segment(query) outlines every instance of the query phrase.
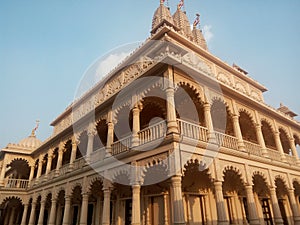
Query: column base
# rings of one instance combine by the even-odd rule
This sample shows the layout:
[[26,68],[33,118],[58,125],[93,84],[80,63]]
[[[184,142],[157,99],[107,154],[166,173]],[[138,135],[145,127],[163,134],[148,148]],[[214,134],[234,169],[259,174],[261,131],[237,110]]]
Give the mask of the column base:
[[[184,222],[174,222],[173,225],[186,225],[186,223]],[[218,223],[218,225],[219,225],[219,224]]]
[[294,225],[300,225],[300,216],[296,216],[295,218],[294,216]]
[[280,218],[275,218],[274,220],[276,225],[284,225],[284,223],[282,219]]
[[229,225],[229,221],[218,221],[218,223],[216,224],[221,225]]
[[258,219],[253,219],[251,220],[250,220],[249,224],[252,225],[260,225],[260,220]]

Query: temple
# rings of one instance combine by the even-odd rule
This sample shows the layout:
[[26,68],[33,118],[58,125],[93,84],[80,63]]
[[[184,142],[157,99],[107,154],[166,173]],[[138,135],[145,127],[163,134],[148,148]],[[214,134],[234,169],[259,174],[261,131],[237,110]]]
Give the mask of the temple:
[[15,144],[8,144],[0,153],[0,224],[7,225],[183,225],[227,225],[231,224],[246,225],[300,225],[300,161],[296,149],[300,144],[300,123],[293,118],[297,115],[282,103],[278,110],[264,103],[263,94],[267,89],[249,76],[245,70],[236,65],[228,65],[210,52],[203,34],[199,27],[199,14],[192,26],[180,3],[173,13],[162,0],[154,14],[149,38],[138,48],[100,81],[73,103],[52,122],[53,134],[43,142],[38,139],[34,129],[30,136]]

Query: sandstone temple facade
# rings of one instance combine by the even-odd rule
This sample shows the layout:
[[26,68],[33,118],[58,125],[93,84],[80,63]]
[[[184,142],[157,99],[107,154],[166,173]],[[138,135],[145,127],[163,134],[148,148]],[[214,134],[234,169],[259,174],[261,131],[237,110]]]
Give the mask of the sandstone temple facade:
[[143,44],[80,98],[76,100],[51,124],[54,128],[52,135],[43,142],[38,140],[35,133],[15,144],[8,144],[0,153],[0,224],[9,225],[146,225],[194,224],[201,225],[249,224],[254,225],[300,225],[300,161],[296,150],[300,143],[300,123],[293,118],[297,115],[282,104],[277,110],[265,104],[263,97],[266,88],[248,76],[246,71],[235,65],[231,67],[210,53],[197,21],[191,26],[186,14],[179,5],[173,16],[162,0],[153,17],[151,35]]

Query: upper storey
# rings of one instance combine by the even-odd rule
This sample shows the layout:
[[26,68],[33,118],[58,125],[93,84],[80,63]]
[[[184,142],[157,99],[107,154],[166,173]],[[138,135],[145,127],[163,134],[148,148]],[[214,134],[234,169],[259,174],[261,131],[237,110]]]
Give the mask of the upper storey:
[[[254,102],[264,109],[264,111],[270,111],[274,115],[288,121],[298,127],[299,123],[292,119],[291,115],[279,110],[273,109],[265,104],[263,98],[263,94],[267,89],[262,85],[248,76],[246,72],[237,66],[231,66],[221,60],[209,52],[207,46],[203,33],[199,28],[200,20],[200,15],[197,15],[192,28],[186,14],[182,9],[182,4],[179,4],[173,15],[168,7],[165,6],[163,0],[161,0],[159,5],[154,14],[152,24],[151,36],[137,49],[128,57],[115,68],[101,81],[79,99],[74,102],[57,118],[51,124],[54,128],[54,136],[69,128],[83,117],[87,115],[111,98],[123,88],[131,82],[144,74],[149,70],[157,65],[163,60],[168,57],[172,59],[172,63],[187,67],[199,72],[199,76],[205,75],[209,79],[216,81],[223,87],[230,91],[232,95],[241,98],[245,100]],[[164,43],[170,43],[167,48]],[[161,44],[154,44],[155,40]]]

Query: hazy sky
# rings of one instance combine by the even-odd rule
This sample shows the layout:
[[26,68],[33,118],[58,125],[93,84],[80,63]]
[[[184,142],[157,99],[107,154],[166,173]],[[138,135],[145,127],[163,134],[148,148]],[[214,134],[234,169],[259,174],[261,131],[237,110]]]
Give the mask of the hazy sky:
[[[30,134],[35,125],[35,120],[40,119],[41,123],[37,135],[42,141],[51,134],[52,129],[49,125],[72,101],[81,78],[85,71],[94,60],[118,46],[128,43],[145,40],[149,35],[153,14],[159,4],[159,0],[128,0],[124,1],[82,0],[47,0],[5,1],[1,0],[0,5],[0,100],[1,104],[0,117],[0,147],[4,147],[10,142],[16,143]],[[192,24],[197,12],[201,13],[201,27],[206,33],[208,40],[208,46],[211,52],[229,64],[235,63],[248,71],[250,76],[264,85],[270,90],[265,94],[265,101],[276,108],[282,102],[300,115],[299,71],[300,33],[300,0],[186,0],[185,10]],[[172,13],[175,13],[176,5],[179,1],[170,0],[165,2],[170,6]]]

